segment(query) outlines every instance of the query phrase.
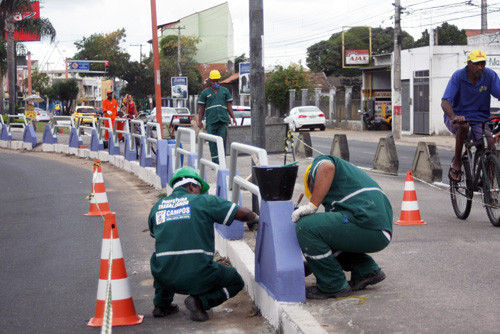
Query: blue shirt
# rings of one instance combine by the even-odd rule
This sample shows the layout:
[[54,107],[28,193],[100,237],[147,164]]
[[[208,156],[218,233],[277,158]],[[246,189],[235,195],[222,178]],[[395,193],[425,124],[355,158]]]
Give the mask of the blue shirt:
[[442,99],[450,102],[456,115],[465,116],[466,118],[479,119],[487,119],[490,115],[490,106],[491,94],[500,100],[500,80],[496,72],[486,67],[484,73],[474,86],[467,76],[466,67],[465,68],[456,71],[452,76],[447,86]]

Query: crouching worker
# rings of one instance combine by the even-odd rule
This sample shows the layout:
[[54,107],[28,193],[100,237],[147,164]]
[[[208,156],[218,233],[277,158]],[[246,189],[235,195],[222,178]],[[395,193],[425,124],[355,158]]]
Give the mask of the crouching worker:
[[[373,285],[385,279],[385,274],[368,253],[378,252],[385,248],[391,241],[393,216],[391,204],[379,185],[363,171],[350,163],[334,156],[323,155],[316,158],[306,171],[304,177],[306,197],[310,198],[310,203],[299,207],[292,215],[292,221],[296,223],[296,232],[299,244],[308,264],[317,280],[317,285],[306,288],[306,299],[321,299],[345,297],[350,295],[352,291],[362,290],[368,285]],[[321,203],[325,209],[325,213],[315,213]],[[351,280],[347,281],[344,271],[351,271]]]
[[155,250],[150,261],[155,291],[153,317],[162,317],[179,311],[178,306],[172,302],[175,293],[189,295],[184,302],[186,307],[190,312],[190,318],[195,321],[208,321],[207,310],[223,303],[243,289],[244,283],[236,269],[213,261],[214,251],[214,223],[230,225],[235,219],[246,222],[258,222],[259,217],[249,209],[242,207],[214,195],[204,195],[210,187],[192,167],[184,167],[175,172],[170,182],[173,191],[171,195],[159,200],[152,208],[148,220],[150,232],[155,239]]

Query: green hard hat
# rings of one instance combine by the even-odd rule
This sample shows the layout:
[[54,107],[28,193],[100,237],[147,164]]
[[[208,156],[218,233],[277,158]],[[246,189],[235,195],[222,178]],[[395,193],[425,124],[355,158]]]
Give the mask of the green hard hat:
[[173,189],[174,182],[175,184],[177,180],[181,178],[192,178],[199,182],[201,185],[201,194],[205,194],[209,189],[210,187],[199,175],[196,171],[196,170],[191,167],[187,166],[177,170],[170,181],[170,185]]

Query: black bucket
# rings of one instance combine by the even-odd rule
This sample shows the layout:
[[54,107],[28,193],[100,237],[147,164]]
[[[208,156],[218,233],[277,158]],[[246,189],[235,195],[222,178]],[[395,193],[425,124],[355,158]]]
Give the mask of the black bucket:
[[298,165],[292,165],[290,166],[281,166],[253,167],[253,172],[256,178],[262,199],[268,201],[287,201],[291,199],[293,194],[295,184],[298,171]]

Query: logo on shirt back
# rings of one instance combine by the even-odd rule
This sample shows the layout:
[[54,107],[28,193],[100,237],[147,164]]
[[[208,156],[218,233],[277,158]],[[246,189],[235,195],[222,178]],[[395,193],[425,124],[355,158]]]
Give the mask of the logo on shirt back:
[[486,85],[484,85],[479,88],[479,92],[487,91],[487,89],[488,89]]

